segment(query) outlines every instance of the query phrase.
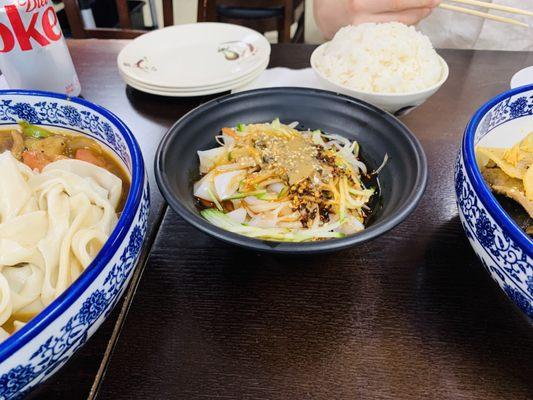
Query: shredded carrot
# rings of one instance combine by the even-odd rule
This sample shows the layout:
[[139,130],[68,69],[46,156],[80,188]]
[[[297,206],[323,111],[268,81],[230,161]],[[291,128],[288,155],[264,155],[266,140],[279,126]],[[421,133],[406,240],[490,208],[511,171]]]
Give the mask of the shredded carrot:
[[248,187],[256,185],[265,180],[270,178],[271,177],[276,175],[276,171],[272,170],[271,171],[267,171],[266,173],[256,175],[256,176],[250,179],[245,180],[245,186],[249,186]]
[[232,128],[224,127],[226,128],[222,128],[222,133],[234,138],[238,138],[239,136]]

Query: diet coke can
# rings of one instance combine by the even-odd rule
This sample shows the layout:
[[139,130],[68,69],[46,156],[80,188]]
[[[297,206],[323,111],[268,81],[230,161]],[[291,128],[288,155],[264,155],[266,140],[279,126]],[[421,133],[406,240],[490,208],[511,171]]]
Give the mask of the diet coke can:
[[67,47],[52,3],[48,0],[0,0],[0,69],[11,89],[37,89],[62,93],[72,96],[80,95],[81,87],[72,60]]

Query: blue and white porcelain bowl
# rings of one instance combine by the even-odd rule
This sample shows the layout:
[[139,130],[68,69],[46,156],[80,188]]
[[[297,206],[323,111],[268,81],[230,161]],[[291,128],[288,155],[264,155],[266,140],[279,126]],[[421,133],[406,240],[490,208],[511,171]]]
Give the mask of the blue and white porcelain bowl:
[[125,289],[135,267],[146,233],[149,208],[149,197],[148,184],[140,148],[128,127],[112,113],[96,105],[78,98],[68,98],[62,95],[44,92],[15,90],[17,91],[0,91],[0,125],[10,125],[23,118],[31,123],[70,129],[87,135],[103,143],[121,159],[131,175],[131,188],[122,214],[114,231],[96,258],[80,277],[59,297],[15,334],[0,344],[0,400],[18,398],[52,375],[82,346],[107,317]]
[[460,218],[467,236],[474,250],[485,268],[510,298],[528,317],[533,319],[533,241],[509,216],[495,198],[486,184],[477,165],[474,150],[477,145],[500,147],[511,147],[533,130],[533,84],[508,91],[491,100],[479,109],[467,126],[455,170],[455,189]]

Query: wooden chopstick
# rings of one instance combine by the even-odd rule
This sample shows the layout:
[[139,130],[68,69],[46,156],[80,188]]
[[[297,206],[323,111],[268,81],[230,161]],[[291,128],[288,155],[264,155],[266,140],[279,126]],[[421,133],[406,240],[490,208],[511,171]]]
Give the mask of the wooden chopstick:
[[529,25],[515,19],[494,15],[476,10],[456,6],[445,3],[440,3],[438,7],[449,10],[463,13],[480,17],[500,22],[507,23],[527,28],[529,28]]
[[529,16],[533,16],[533,12],[503,5],[484,2],[485,1],[473,0],[450,0],[453,2],[482,7],[489,9],[497,10],[515,14],[525,15]]

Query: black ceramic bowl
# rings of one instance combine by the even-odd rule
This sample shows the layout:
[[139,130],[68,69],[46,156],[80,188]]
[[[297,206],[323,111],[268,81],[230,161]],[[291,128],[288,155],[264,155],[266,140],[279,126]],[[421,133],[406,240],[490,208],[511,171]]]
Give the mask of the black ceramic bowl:
[[[200,106],[177,121],[165,136],[158,149],[155,162],[156,179],[163,196],[174,210],[188,222],[208,234],[224,241],[255,250],[295,254],[333,251],[365,242],[381,235],[400,223],[415,209],[423,194],[427,179],[427,164],[425,155],[419,142],[405,126],[390,114],[362,101],[325,91],[300,88],[271,88],[244,92],[219,98]],[[208,149],[217,146],[214,137],[222,127],[235,126],[239,123],[269,122],[278,117],[284,123],[299,121],[298,129],[320,129],[328,133],[336,133],[359,142],[363,158],[371,171],[381,164],[386,152],[389,156],[389,161],[379,175],[382,203],[368,227],[360,233],[339,239],[300,243],[274,242],[251,238],[226,231],[211,224],[201,217],[195,204],[192,187],[198,176],[199,163],[196,151]]]

